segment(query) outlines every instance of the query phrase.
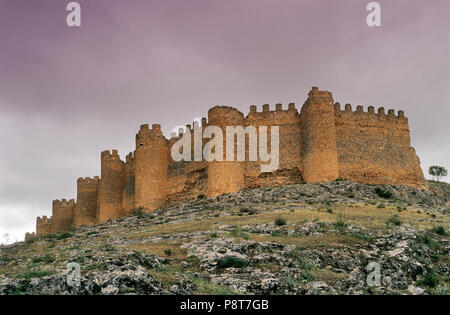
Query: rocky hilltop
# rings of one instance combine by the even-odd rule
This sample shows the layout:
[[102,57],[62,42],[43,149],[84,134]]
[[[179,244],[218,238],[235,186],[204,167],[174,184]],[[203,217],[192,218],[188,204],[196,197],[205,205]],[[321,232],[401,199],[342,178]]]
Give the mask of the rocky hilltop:
[[[47,235],[0,248],[0,294],[450,294],[449,238],[450,230],[450,184],[429,182],[430,190],[421,190],[404,186],[366,185],[349,181],[337,180],[321,184],[299,184],[243,190],[209,199],[202,195],[179,204],[148,213],[137,211],[131,216],[54,235]],[[67,285],[67,265],[72,261],[81,266],[81,282],[79,287]],[[372,271],[366,269],[372,263],[380,264],[380,285],[366,282]]]

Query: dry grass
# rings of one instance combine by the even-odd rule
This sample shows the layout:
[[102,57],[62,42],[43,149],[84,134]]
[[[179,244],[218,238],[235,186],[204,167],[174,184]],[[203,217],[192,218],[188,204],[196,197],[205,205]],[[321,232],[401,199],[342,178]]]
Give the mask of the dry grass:
[[270,242],[287,245],[294,245],[306,248],[330,247],[330,248],[344,245],[351,246],[358,244],[362,244],[365,242],[349,235],[332,234],[296,237],[294,236],[274,236],[255,234],[249,234],[249,240],[260,242]]
[[348,275],[344,273],[336,273],[329,270],[321,269],[323,270],[315,270],[311,271],[311,273],[316,281],[323,281],[327,283],[328,285],[332,286],[338,281],[347,278]]
[[[138,239],[147,236],[154,235],[216,230],[222,225],[233,225],[240,226],[250,224],[256,224],[274,222],[276,218],[283,217],[288,222],[304,222],[308,221],[335,222],[340,218],[347,223],[351,223],[374,229],[387,229],[385,222],[394,215],[398,215],[401,221],[417,228],[429,229],[437,223],[430,222],[430,216],[423,211],[419,213],[413,208],[399,212],[395,206],[387,206],[384,208],[378,208],[374,205],[332,205],[333,213],[330,213],[325,210],[314,210],[299,209],[292,211],[268,211],[252,215],[238,216],[227,216],[208,218],[180,223],[160,225],[151,227],[146,230],[128,234],[126,238],[133,239]],[[438,213],[435,219],[448,222],[448,217]],[[449,223],[441,223],[444,227],[448,228]]]
[[[186,259],[187,255],[187,249],[180,248],[181,242],[158,242],[156,243],[144,243],[132,245],[125,245],[120,247],[146,254],[154,254],[162,257],[166,257],[182,259]],[[171,251],[171,255],[167,255],[166,252],[168,249]]]

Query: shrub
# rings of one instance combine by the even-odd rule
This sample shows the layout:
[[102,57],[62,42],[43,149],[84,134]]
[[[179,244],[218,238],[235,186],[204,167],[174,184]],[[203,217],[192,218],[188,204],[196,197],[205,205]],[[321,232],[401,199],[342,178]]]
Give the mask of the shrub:
[[28,279],[34,278],[38,278],[51,275],[54,273],[52,271],[44,270],[34,270],[32,271],[27,271],[22,274],[23,278]]
[[288,289],[292,289],[296,287],[297,286],[297,282],[293,279],[290,277],[285,277],[284,279],[283,277],[283,282],[284,286],[288,288]]
[[433,240],[427,235],[418,234],[418,240],[426,245],[432,250],[439,250],[441,247],[441,245],[437,242]]
[[242,239],[248,240],[249,236],[248,233],[244,232],[241,228],[237,227],[236,227],[231,231],[231,235],[235,237],[244,238]]
[[286,220],[284,218],[278,217],[275,221],[275,225],[278,226],[282,226],[286,225]]
[[345,221],[340,215],[338,219],[334,224],[334,226],[338,229],[343,229],[348,225],[345,222]]
[[302,272],[300,277],[302,280],[302,282],[309,282],[314,281],[314,277],[311,273],[307,272]]
[[435,288],[439,283],[439,279],[434,270],[432,270],[432,271],[426,274],[422,279],[418,281],[418,283],[420,286],[424,286],[432,288]]
[[354,237],[361,240],[369,242],[372,241],[372,237],[371,237],[368,235],[361,233],[357,232],[355,232],[351,235]]
[[387,220],[386,221],[386,225],[393,225],[398,226],[402,224],[402,223],[399,217],[397,216],[399,215],[395,215],[393,216]]
[[385,208],[385,205],[384,204],[380,204],[376,207],[379,208]]
[[210,237],[215,238],[218,236],[217,232],[212,232],[211,234],[210,232]]
[[60,234],[55,238],[59,240],[70,238],[73,234],[69,232],[65,232],[61,234]]
[[133,215],[139,218],[143,218],[144,214],[144,209],[142,206],[137,208],[133,211]]
[[393,196],[392,192],[391,192],[388,190],[383,189],[379,187],[378,187],[373,191],[380,197],[386,199],[391,199]]
[[172,250],[170,248],[166,248],[168,249],[165,249],[164,253],[166,254],[164,255],[171,256],[172,254]]
[[230,268],[228,267],[240,268],[248,266],[248,261],[244,259],[238,257],[232,256],[226,256],[224,257],[218,261],[218,267],[221,268]]
[[248,213],[249,215],[254,214],[257,212],[255,209],[247,207],[243,207],[239,209],[239,212],[242,213]]
[[271,232],[271,236],[275,236],[273,237],[279,236],[286,235],[289,233],[286,231],[279,231],[275,230]]
[[37,256],[32,259],[33,263],[37,263],[42,262],[47,264],[52,263],[56,260],[55,259],[52,255],[48,254],[47,254],[43,256]]
[[197,197],[198,200],[206,199],[206,195],[202,194],[199,194]]
[[110,244],[102,244],[101,246],[100,244],[100,249],[101,249],[105,251],[110,251],[108,252],[114,251],[116,250],[114,246]]
[[432,232],[439,235],[444,236],[447,234],[445,228],[442,226],[435,226],[432,228]]

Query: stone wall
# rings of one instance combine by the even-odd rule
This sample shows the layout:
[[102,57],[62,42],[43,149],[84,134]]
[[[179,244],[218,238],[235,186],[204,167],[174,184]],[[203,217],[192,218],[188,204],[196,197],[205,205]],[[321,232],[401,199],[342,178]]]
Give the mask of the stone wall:
[[135,196],[136,208],[141,208],[145,210],[154,210],[165,205],[167,198],[167,171],[169,160],[168,142],[162,134],[160,125],[156,124],[153,125],[151,130],[147,124],[141,126],[140,130],[136,136],[135,176]]
[[99,187],[99,204],[97,216],[97,222],[103,222],[120,217],[122,214],[122,200],[124,184],[124,163],[120,158],[116,149],[111,152],[108,150],[101,153],[101,179]]
[[340,103],[335,103],[335,117],[337,140],[339,176],[361,182],[375,184],[395,184],[400,183],[425,189],[427,185],[420,167],[420,162],[414,150],[410,145],[410,137],[408,121],[403,112],[399,111],[397,115],[390,109],[386,115],[384,107],[379,108],[376,114],[372,106],[365,112],[362,106],[357,106],[356,111],[352,111],[351,105],[347,103],[342,111],[340,107]]
[[122,205],[123,215],[126,216],[133,214],[135,210],[135,157],[134,152],[127,154],[124,169],[124,184],[122,200]]
[[74,213],[74,223],[76,227],[84,225],[90,225],[96,223],[97,212],[98,190],[100,182],[100,178],[97,176],[93,178],[85,177],[87,178],[79,178],[77,181],[77,200]]
[[54,200],[52,208],[52,220],[51,218],[52,232],[54,233],[58,233],[66,231],[74,224],[74,220],[75,200],[73,199],[69,200],[64,199],[60,200]]
[[[254,104],[246,117],[235,108],[224,106],[215,106],[208,111],[208,119],[203,118],[201,124],[202,132],[208,126],[217,126],[223,133],[223,157],[226,158],[226,126],[255,127],[258,138],[260,126],[267,126],[269,132],[267,144],[270,150],[270,134],[274,125],[279,127],[279,167],[277,171],[268,173],[261,172],[261,160],[249,161],[249,134],[246,134],[245,161],[207,161],[204,157],[194,161],[194,139],[199,141],[201,150],[210,139],[197,137],[191,125],[185,126],[191,136],[191,162],[173,160],[170,153],[174,146],[187,132],[183,129],[169,140],[163,136],[160,125],[154,124],[150,130],[148,123],[142,125],[136,136],[136,151],[126,156],[125,163],[121,160],[116,150],[101,152],[101,178],[79,178],[77,185],[77,201],[54,201],[52,218],[36,218],[36,235],[42,235],[60,232],[68,229],[72,223],[77,226],[101,222],[133,214],[136,209],[149,211],[188,199],[207,195],[213,197],[221,194],[235,192],[245,188],[291,184],[295,183],[331,181],[340,178],[374,184],[401,184],[427,189],[418,157],[411,146],[408,121],[402,111],[389,110],[387,115],[382,107],[375,113],[374,107],[369,107],[366,113],[360,105],[354,112],[348,103],[342,111],[339,103],[334,104],[332,93],[313,87],[299,114],[292,102],[285,110],[281,104],[275,104],[275,110],[271,110],[268,104],[264,104],[260,112]],[[235,159],[238,150],[235,137]],[[194,123],[194,130],[200,126]]]

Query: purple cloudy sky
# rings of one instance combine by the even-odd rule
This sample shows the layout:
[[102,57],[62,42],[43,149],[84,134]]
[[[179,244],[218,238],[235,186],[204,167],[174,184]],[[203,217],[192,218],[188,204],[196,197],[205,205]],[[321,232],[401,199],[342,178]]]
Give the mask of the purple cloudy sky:
[[117,148],[122,157],[134,148],[134,135],[141,123],[161,123],[166,134],[175,126],[190,123],[196,117],[206,116],[207,110],[216,104],[234,106],[246,113],[250,104],[296,102],[299,109],[312,85],[331,91],[336,101],[358,105],[403,109],[410,121],[412,139],[425,171],[431,163],[450,167],[449,128],[450,104],[450,0],[419,1],[413,0],[380,1],[382,12],[382,28],[369,28],[366,23],[368,0],[110,0],[106,1],[80,0],[82,15],[82,28],[69,28],[66,24],[66,6],[69,1],[57,0],[0,0],[0,237],[7,231],[15,239],[22,239],[25,231],[34,231],[35,216],[51,214],[51,199],[76,197],[76,178],[100,174],[100,150]]

